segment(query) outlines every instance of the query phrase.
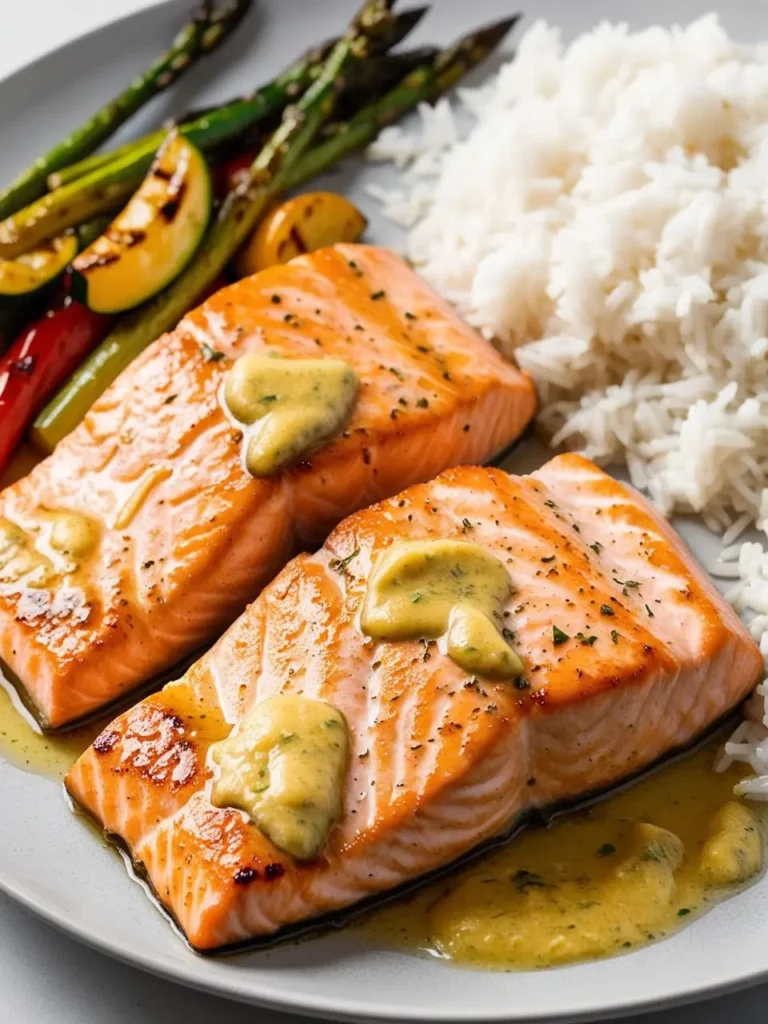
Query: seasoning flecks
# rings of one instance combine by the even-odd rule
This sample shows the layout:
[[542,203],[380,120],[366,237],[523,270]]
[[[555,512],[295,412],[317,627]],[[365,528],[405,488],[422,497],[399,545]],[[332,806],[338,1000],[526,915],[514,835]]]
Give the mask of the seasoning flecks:
[[553,645],[558,646],[564,644],[570,639],[569,635],[567,634],[557,626],[553,625],[552,629],[553,639]]

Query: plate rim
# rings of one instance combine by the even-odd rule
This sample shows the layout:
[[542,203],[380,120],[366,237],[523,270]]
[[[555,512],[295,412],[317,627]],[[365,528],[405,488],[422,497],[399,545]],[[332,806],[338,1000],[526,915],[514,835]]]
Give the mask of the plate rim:
[[[530,1014],[501,1004],[492,1008],[480,1007],[475,1011],[463,1008],[453,1011],[438,1009],[426,1014],[394,1004],[370,1004],[343,994],[328,996],[318,993],[299,993],[260,979],[257,973],[232,974],[229,982],[195,969],[201,964],[217,962],[194,952],[179,935],[176,939],[191,956],[187,962],[154,960],[139,947],[129,948],[117,939],[93,930],[45,901],[30,888],[0,872],[0,891],[37,918],[81,944],[141,971],[189,988],[246,1004],[282,1012],[296,1012],[319,1018],[342,1021],[433,1022],[437,1024],[483,1024],[563,1024],[610,1019],[618,1016],[633,1016],[706,1001],[753,987],[768,980],[768,956],[763,967],[751,968],[743,974],[701,984],[691,981],[677,991],[648,998],[630,997],[623,1001],[612,997],[611,1003],[599,1007]],[[152,0],[139,10],[108,17],[93,28],[50,46],[33,58],[0,78],[0,93],[12,88],[15,82],[75,46],[92,43],[101,35],[164,8],[189,9],[186,0]],[[548,976],[558,977],[579,964],[547,969]],[[65,813],[72,814],[62,784],[59,795]],[[459,966],[451,969],[478,976],[487,972]],[[138,887],[143,888],[140,881],[128,870],[129,879]]]
[[54,43],[48,46],[35,57],[0,77],[0,91],[12,84],[15,78],[20,77],[32,71],[36,66],[45,62],[72,47],[89,41],[94,37],[105,31],[112,30],[120,25],[142,17],[151,12],[163,7],[184,6],[184,0],[150,0],[147,4],[141,9],[122,14],[108,14],[105,20],[101,21],[92,28],[71,37],[62,43]]
[[[43,903],[33,893],[17,883],[11,883],[0,873],[0,891],[33,915],[85,946],[137,969],[184,986],[246,1004],[281,1012],[300,1012],[316,1018],[343,1021],[383,1021],[399,1024],[406,1022],[477,1024],[570,1024],[615,1018],[617,1014],[630,1017],[685,1005],[693,1005],[757,986],[768,978],[768,965],[740,978],[711,983],[704,987],[689,987],[674,994],[664,995],[646,1001],[630,1000],[595,1009],[548,1013],[544,1016],[519,1015],[502,1007],[499,1011],[483,1009],[481,1013],[436,1011],[427,1016],[392,1005],[380,1005],[373,1009],[363,1002],[337,997],[297,994],[262,985],[263,992],[247,991],[241,984],[231,987],[219,981],[194,972],[193,964],[209,962],[208,958],[196,953],[178,933],[175,938],[193,956],[188,965],[179,964],[175,970],[163,963],[158,963],[136,950],[129,950],[107,936],[98,935]],[[562,975],[577,964],[546,969],[549,976]],[[464,971],[474,976],[488,972],[460,966],[446,969]],[[67,810],[72,813],[62,784],[60,794]],[[128,868],[129,879],[140,888],[145,888]],[[163,913],[156,905],[155,913]]]

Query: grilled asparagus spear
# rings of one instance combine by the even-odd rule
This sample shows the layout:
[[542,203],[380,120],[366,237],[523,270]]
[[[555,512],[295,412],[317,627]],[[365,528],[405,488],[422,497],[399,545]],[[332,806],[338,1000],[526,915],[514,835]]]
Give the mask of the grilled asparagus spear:
[[515,15],[472,32],[461,38],[454,44],[439,53],[435,59],[415,69],[386,95],[364,107],[350,121],[337,125],[329,125],[329,137],[311,148],[286,176],[285,189],[298,187],[311,178],[327,170],[345,156],[369,144],[382,128],[398,120],[422,102],[433,102],[482,62],[496,49],[519,19],[521,15]]
[[355,60],[364,60],[391,26],[390,0],[366,0],[343,37],[337,42],[325,62],[322,73],[294,105],[287,108],[279,125],[236,187],[230,191],[190,266],[167,288],[147,304],[125,317],[88,359],[43,412],[32,434],[37,444],[49,450],[79,422],[96,399],[113,380],[143,349],[165,331],[173,328],[189,309],[195,305],[224,269],[275,195],[282,191],[286,179],[333,110],[344,73]]
[[[244,127],[254,127],[273,114],[279,113],[317,78],[328,55],[337,40],[332,40],[308,51],[274,80],[247,96],[237,98],[185,117],[178,124],[180,132],[199,148],[205,149],[238,136]],[[107,152],[94,154],[48,175],[49,190],[57,189],[108,165],[121,161],[130,153],[134,153],[138,163],[152,156],[162,143],[167,133],[164,128]],[[381,93],[418,63],[423,62],[423,54],[415,52],[392,55],[386,54],[352,68],[345,84],[345,92]],[[415,27],[427,11],[427,6],[404,11],[394,16],[391,36],[382,40],[383,48],[395,47]]]
[[[0,258],[13,258],[34,247],[41,241],[85,220],[112,210],[131,195],[141,182],[167,132],[161,131],[120,149],[117,158],[105,165],[96,160],[96,169],[46,195],[0,223]],[[283,109],[319,77],[324,62],[317,62],[317,55],[325,50],[325,46],[311,52],[277,78],[248,97],[207,113],[179,129],[198,148],[206,149],[238,136],[255,123]],[[402,38],[419,20],[427,8],[418,8],[392,17],[386,29],[371,45],[369,54],[380,54]]]
[[236,27],[250,8],[252,0],[229,0],[220,7],[214,8],[211,0],[206,0],[199,14],[181,30],[166,53],[146,71],[140,75],[120,94],[108,103],[47,153],[39,157],[6,188],[0,192],[0,217],[5,218],[45,193],[47,177],[53,172],[89,154],[99,146],[152,97],[169,86],[201,56],[214,50]]

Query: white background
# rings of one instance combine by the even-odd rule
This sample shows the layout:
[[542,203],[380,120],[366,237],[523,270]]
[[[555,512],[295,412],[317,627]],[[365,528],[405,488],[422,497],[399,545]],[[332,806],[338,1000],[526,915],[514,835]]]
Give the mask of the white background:
[[[0,1022],[10,1024],[152,1024],[205,1024],[226,1020],[227,1024],[299,1024],[300,1017],[258,1011],[177,987],[110,960],[79,945],[36,920],[0,896]],[[0,78],[49,50],[123,14],[150,6],[156,0],[2,0],[2,27],[0,31]],[[768,1019],[768,985],[718,1001],[633,1019],[639,1024],[718,1024],[738,1020],[740,1024],[765,1024]]]

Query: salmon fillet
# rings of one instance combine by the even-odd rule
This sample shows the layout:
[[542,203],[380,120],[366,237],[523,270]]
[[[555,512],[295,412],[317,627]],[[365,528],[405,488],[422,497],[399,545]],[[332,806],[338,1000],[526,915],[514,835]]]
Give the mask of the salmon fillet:
[[[73,798],[126,846],[194,947],[208,950],[276,933],[287,926],[345,908],[448,864],[482,842],[502,833],[528,812],[572,800],[611,785],[692,741],[746,696],[762,675],[762,656],[732,609],[724,602],[675,533],[641,496],[577,455],[564,455],[530,476],[516,478],[496,469],[456,468],[344,520],[317,554],[296,557],[203,658],[180,679],[116,719],[74,765],[65,783]],[[211,805],[207,750],[226,735],[254,703],[282,692],[325,700],[343,712],[349,725],[351,752],[341,818],[317,859],[299,863],[280,851],[239,811]],[[506,564],[514,589],[503,610],[526,676],[516,684],[468,677],[433,641],[373,642],[362,635],[358,623],[368,575],[379,552],[400,539],[468,538]],[[357,551],[341,573],[338,561]],[[553,626],[567,637],[554,642]]]
[[[17,677],[45,727],[60,728],[120,698],[137,685],[165,671],[221,633],[297,550],[317,545],[345,515],[454,464],[486,461],[516,439],[534,414],[535,396],[531,380],[504,360],[394,254],[375,247],[340,245],[265,271],[221,290],[155,343],[124,372],[53,455],[0,495],[0,521],[22,530],[22,549],[0,545],[0,657]],[[292,357],[344,359],[356,372],[361,386],[345,430],[311,455],[271,477],[255,479],[243,469],[241,436],[222,410],[218,395],[230,358],[267,349]],[[99,532],[97,548],[76,567],[50,550],[51,512],[64,510],[88,516]]]

